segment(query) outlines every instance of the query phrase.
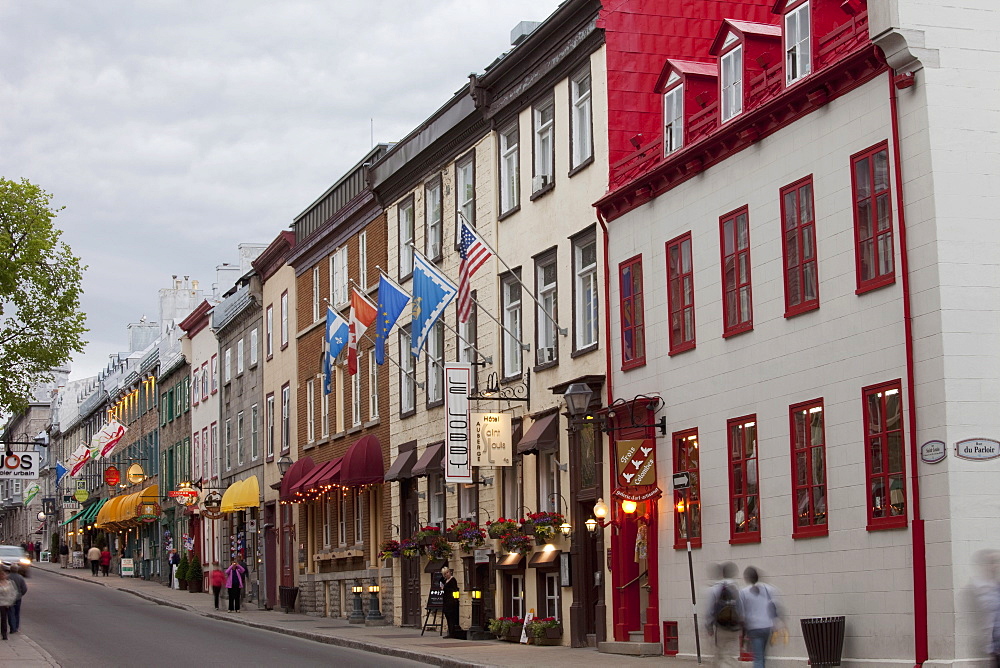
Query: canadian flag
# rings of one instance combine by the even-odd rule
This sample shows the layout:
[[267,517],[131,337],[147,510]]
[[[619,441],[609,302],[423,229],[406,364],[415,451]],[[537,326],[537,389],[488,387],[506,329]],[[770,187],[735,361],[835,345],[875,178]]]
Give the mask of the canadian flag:
[[377,316],[377,307],[368,300],[362,293],[358,292],[356,288],[352,288],[350,303],[348,358],[348,371],[350,375],[355,375],[358,370],[358,340],[363,336],[367,329],[375,320]]

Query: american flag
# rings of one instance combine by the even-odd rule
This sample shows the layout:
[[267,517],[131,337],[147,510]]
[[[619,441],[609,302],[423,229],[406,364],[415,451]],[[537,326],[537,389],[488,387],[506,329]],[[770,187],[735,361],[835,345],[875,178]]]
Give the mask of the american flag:
[[457,304],[459,321],[463,323],[467,321],[471,312],[471,299],[470,282],[473,275],[492,255],[490,249],[478,236],[473,228],[463,221],[461,227],[459,250],[461,257]]

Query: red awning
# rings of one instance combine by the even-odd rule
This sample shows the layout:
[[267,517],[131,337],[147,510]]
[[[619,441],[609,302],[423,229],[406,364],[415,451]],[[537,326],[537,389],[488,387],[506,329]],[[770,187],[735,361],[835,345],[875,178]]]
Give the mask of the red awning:
[[356,486],[383,482],[385,471],[382,451],[379,439],[373,435],[366,435],[351,445],[344,456],[341,471],[340,484],[347,486]]
[[443,458],[444,452],[442,443],[438,443],[433,445],[428,446],[415,465],[412,472],[414,477],[420,477],[430,474],[443,472]]
[[316,467],[311,457],[304,457],[293,464],[284,475],[281,480],[280,497],[280,501],[291,501],[293,497],[292,487]]
[[307,473],[296,483],[290,489],[291,493],[294,498],[300,498],[310,492],[319,491],[319,482],[325,477],[332,472],[332,469],[336,466],[338,473],[341,460],[341,457],[334,460],[315,466],[311,471]]
[[343,462],[343,458],[337,458],[329,463],[322,473],[315,480],[314,487],[321,488],[327,486],[331,486],[335,484],[341,484]]

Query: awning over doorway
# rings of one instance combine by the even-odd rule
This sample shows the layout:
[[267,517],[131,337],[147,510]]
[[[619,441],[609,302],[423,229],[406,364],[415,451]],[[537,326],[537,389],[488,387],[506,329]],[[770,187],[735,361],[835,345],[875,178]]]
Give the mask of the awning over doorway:
[[238,511],[258,507],[260,502],[260,494],[259,483],[256,475],[252,475],[244,480],[235,482],[224,492],[221,507],[221,512],[225,513]]
[[500,570],[522,570],[524,567],[523,563],[524,555],[518,552],[514,552],[506,555],[496,563],[495,569]]
[[533,422],[518,444],[517,449],[518,454],[531,454],[558,449],[559,444],[558,421],[559,416],[558,411],[541,417]]
[[302,502],[310,500],[310,496],[321,492],[324,485],[332,485],[338,481],[342,458],[337,458],[330,461],[319,464],[302,476],[290,489],[293,502]]
[[79,520],[81,524],[93,524],[101,508],[106,504],[108,500],[107,498],[103,498],[94,503],[90,504],[79,516]]
[[532,568],[549,569],[558,567],[561,551],[557,549],[552,549],[533,553],[529,561],[528,566]]
[[340,484],[347,486],[355,486],[382,483],[385,471],[381,446],[379,439],[373,435],[365,435],[349,447],[343,458],[340,479]]
[[293,488],[296,484],[311,472],[315,468],[315,464],[311,457],[306,456],[300,459],[295,462],[282,477],[279,497],[280,501],[289,502],[294,499]]
[[89,507],[80,510],[65,521],[60,524],[60,526],[64,526],[70,523],[79,519],[83,515],[89,511]]
[[424,570],[425,573],[430,573],[439,572],[443,567],[447,565],[447,560],[443,559],[431,559],[425,567]]
[[384,482],[390,482],[402,480],[412,477],[413,473],[413,469],[417,459],[415,449],[410,449],[399,454],[393,462],[384,477]]
[[413,477],[419,477],[430,474],[443,472],[443,443],[439,443],[427,447],[423,454],[419,459],[413,469]]
[[159,514],[159,484],[154,484],[139,491],[113,498],[104,503],[95,518],[95,524],[100,528],[120,528],[142,523]]

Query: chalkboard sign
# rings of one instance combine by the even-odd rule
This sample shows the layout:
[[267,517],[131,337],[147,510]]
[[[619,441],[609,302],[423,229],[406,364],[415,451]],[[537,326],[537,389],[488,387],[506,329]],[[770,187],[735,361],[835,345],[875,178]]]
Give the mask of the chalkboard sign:
[[426,606],[426,610],[430,611],[433,610],[443,610],[443,605],[444,591],[440,589],[430,589]]
[[433,588],[429,590],[426,607],[425,617],[421,633],[421,637],[427,629],[439,629],[439,635],[443,634],[444,619],[443,614],[443,605],[444,593],[443,589]]

